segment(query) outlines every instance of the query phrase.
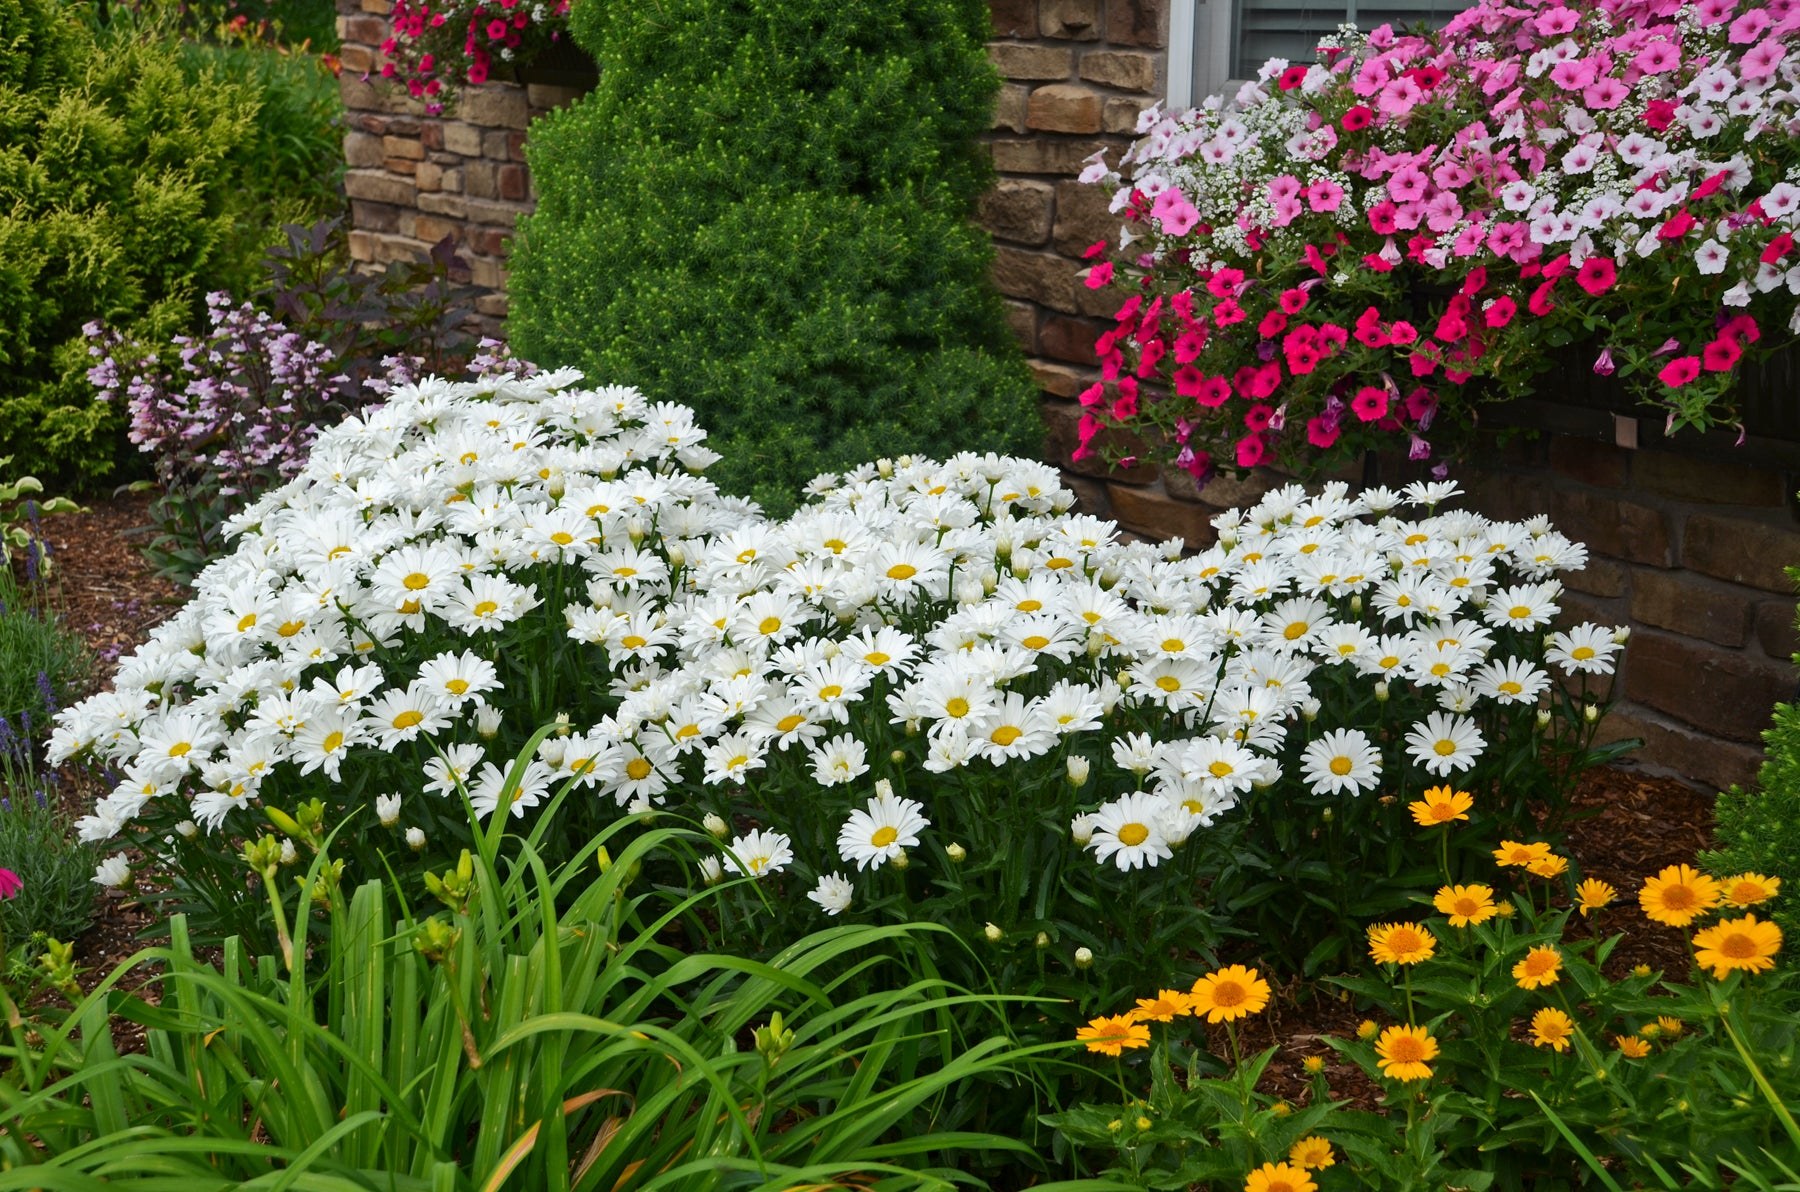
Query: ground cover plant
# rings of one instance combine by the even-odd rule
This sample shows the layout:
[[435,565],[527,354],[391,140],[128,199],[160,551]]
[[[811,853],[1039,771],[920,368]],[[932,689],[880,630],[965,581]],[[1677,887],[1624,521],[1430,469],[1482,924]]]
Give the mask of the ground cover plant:
[[9,34],[0,52],[0,265],[0,351],[0,442],[48,480],[94,480],[126,459],[121,412],[94,398],[82,378],[87,366],[81,329],[90,319],[105,318],[148,341],[192,328],[207,290],[246,287],[283,220],[316,218],[336,195],[331,181],[339,154],[334,81],[313,59],[292,58],[274,66],[254,57],[265,50],[185,48],[177,28],[115,8],[112,22],[98,25],[95,6],[39,0],[11,0],[5,12]]
[[926,0],[901,6],[857,0],[685,0],[656,7],[597,3],[574,6],[570,32],[600,65],[597,90],[534,124],[528,150],[539,198],[536,213],[522,220],[509,265],[509,339],[521,357],[640,387],[650,398],[693,405],[723,458],[714,479],[783,513],[809,477],[885,455],[970,449],[1033,453],[1041,436],[1031,386],[986,276],[993,248],[970,215],[992,172],[976,141],[988,128],[999,79],[984,55],[990,17],[981,0]]
[[1145,433],[1198,477],[1217,467],[1328,465],[1373,447],[1440,461],[1467,444],[1484,400],[1523,392],[1568,349],[1597,374],[1619,376],[1630,393],[1667,412],[1668,428],[1731,426],[1742,372],[1800,330],[1794,230],[1800,199],[1792,177],[1795,57],[1788,48],[1800,16],[1794,5],[1608,0],[1591,5],[1477,3],[1437,32],[1345,29],[1321,41],[1316,64],[1272,60],[1229,103],[1215,96],[1194,112],[1147,114],[1118,174],[1098,160],[1083,177],[1108,184],[1129,228],[1119,260],[1096,263],[1087,284],[1131,283],[1115,325],[1096,345],[1107,379],[1084,394],[1083,450],[1109,425]]

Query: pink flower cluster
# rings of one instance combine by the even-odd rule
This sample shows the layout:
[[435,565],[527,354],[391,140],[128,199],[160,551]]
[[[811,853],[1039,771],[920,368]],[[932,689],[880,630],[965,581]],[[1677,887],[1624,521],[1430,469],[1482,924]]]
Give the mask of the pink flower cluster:
[[452,84],[480,85],[488,80],[496,61],[508,61],[564,34],[571,0],[395,0],[391,15],[392,34],[380,46],[385,59],[380,70],[382,77],[403,79],[413,98],[426,100],[434,111],[440,110],[447,74]]
[[1097,261],[1086,284],[1132,288],[1096,349],[1104,379],[1083,394],[1079,458],[1109,425],[1163,439],[1180,465],[1202,478],[1216,462],[1307,467],[1371,447],[1403,445],[1414,460],[1440,460],[1466,440],[1481,399],[1522,393],[1566,345],[1587,346],[1596,374],[1620,376],[1634,393],[1667,409],[1669,430],[1729,423],[1740,366],[1775,346],[1771,326],[1800,332],[1800,255],[1794,239],[1800,211],[1800,0],[1608,0],[1567,6],[1559,0],[1485,1],[1433,33],[1399,34],[1388,26],[1324,39],[1313,65],[1273,60],[1235,96],[1177,116],[1148,111],[1117,173],[1095,159],[1082,179],[1108,185],[1126,228],[1118,259]]

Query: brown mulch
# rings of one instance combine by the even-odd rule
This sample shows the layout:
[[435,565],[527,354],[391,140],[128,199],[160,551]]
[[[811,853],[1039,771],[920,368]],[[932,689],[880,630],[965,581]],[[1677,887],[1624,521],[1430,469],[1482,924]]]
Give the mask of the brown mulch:
[[[1685,971],[1688,959],[1681,932],[1654,927],[1635,914],[1634,894],[1645,877],[1668,865],[1689,861],[1710,842],[1712,795],[1675,779],[1650,775],[1628,766],[1613,766],[1584,774],[1574,801],[1578,816],[1569,827],[1568,851],[1584,875],[1607,881],[1619,891],[1621,907],[1600,918],[1598,929],[1628,933],[1607,967],[1618,972],[1640,963],[1671,972]],[[85,636],[107,665],[143,642],[152,628],[177,609],[182,598],[174,586],[155,577],[139,555],[133,531],[148,523],[147,496],[133,495],[93,502],[87,513],[46,518],[45,528],[59,572],[60,604],[67,624]],[[1325,1037],[1350,1037],[1364,1015],[1350,1000],[1340,1000],[1316,985],[1298,1008],[1284,996],[1271,1003],[1271,1013],[1246,1022],[1240,1041],[1249,1055],[1278,1042],[1282,1046],[1262,1085],[1298,1104],[1307,1102],[1311,1082],[1300,1067],[1307,1056],[1323,1057],[1331,1095],[1370,1109],[1380,1100],[1380,1090],[1328,1048]],[[128,898],[108,894],[97,922],[78,942],[77,956],[87,988],[138,949],[154,915]],[[1222,1052],[1226,1042],[1222,1029],[1214,1042]],[[85,786],[89,799],[96,793],[91,780]]]

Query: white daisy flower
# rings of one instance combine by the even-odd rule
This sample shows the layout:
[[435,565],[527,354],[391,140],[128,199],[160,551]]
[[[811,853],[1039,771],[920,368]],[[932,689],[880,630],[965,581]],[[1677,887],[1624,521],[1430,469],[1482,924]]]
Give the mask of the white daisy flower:
[[794,859],[790,838],[782,833],[765,830],[755,830],[749,833],[735,837],[729,847],[730,851],[723,859],[724,868],[733,874],[745,874],[758,878],[781,870]]
[[838,850],[846,863],[854,863],[859,870],[880,866],[897,857],[903,849],[919,845],[918,833],[930,825],[921,803],[894,795],[890,787],[885,787],[868,801],[866,810],[852,811],[838,834]]
[[1584,623],[1566,632],[1558,631],[1549,635],[1545,658],[1568,673],[1611,674],[1614,668],[1612,657],[1621,647],[1612,630],[1590,623]]
[[1382,756],[1360,729],[1340,729],[1327,732],[1307,745],[1302,754],[1302,776],[1315,794],[1358,795],[1379,785]]
[[1442,777],[1473,767],[1485,746],[1485,740],[1471,720],[1444,712],[1432,712],[1423,723],[1415,725],[1406,738],[1410,757],[1435,776]]
[[1099,863],[1110,859],[1122,872],[1142,867],[1154,868],[1160,861],[1173,856],[1165,835],[1164,823],[1167,807],[1162,797],[1139,790],[1103,806],[1091,816],[1092,833],[1088,846],[1093,849]]

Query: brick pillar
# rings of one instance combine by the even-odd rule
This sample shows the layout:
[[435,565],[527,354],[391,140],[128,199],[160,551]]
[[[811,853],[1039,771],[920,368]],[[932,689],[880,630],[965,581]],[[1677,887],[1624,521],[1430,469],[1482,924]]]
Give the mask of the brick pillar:
[[390,0],[337,0],[343,69],[339,82],[346,111],[345,188],[351,206],[349,249],[354,261],[372,266],[398,260],[421,260],[435,243],[449,235],[469,267],[468,281],[480,290],[475,307],[486,332],[498,335],[507,308],[504,286],[507,248],[519,216],[534,209],[534,195],[523,148],[527,127],[533,119],[578,97],[579,90],[498,80],[464,91],[448,114],[433,117],[400,86],[379,79],[380,43],[387,37]]

